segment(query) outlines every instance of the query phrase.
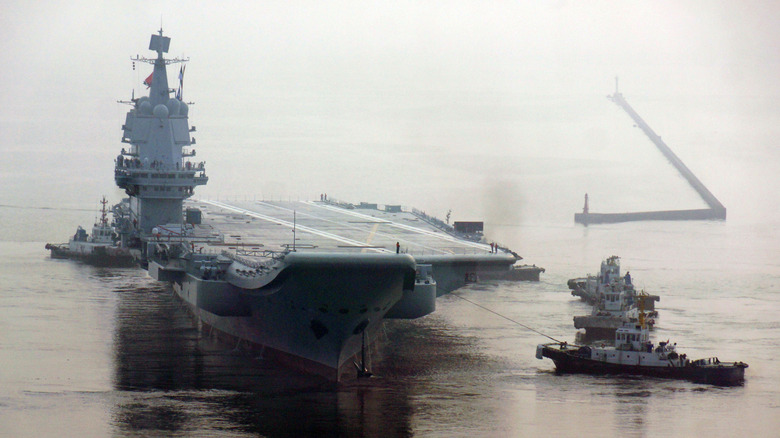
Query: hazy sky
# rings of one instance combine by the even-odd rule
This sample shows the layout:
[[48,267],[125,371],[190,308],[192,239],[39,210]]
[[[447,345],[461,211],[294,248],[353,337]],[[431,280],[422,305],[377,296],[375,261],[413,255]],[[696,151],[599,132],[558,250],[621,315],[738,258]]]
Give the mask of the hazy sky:
[[[401,1],[148,2],[130,1],[95,2],[78,1],[4,2],[0,16],[0,55],[6,64],[0,73],[0,148],[23,153],[28,145],[57,162],[113,158],[120,147],[119,130],[126,108],[115,101],[129,98],[133,87],[138,91],[148,65],[131,71],[129,59],[132,55],[152,56],[147,48],[149,35],[161,26],[172,39],[170,56],[192,57],[185,83],[185,99],[195,99],[191,123],[207,128],[199,135],[213,162],[217,152],[253,138],[266,146],[286,135],[276,115],[301,96],[336,114],[353,95],[364,100],[367,111],[376,103],[403,99],[399,112],[413,114],[406,103],[424,100],[425,93],[498,93],[486,106],[517,95],[570,99],[574,96],[603,96],[612,91],[615,75],[621,76],[621,89],[633,99],[693,98],[698,111],[709,99],[744,109],[743,127],[755,116],[767,127],[779,118],[776,106],[756,108],[753,97],[780,99],[779,3],[751,1],[541,1],[537,2]],[[405,136],[464,163],[472,158],[458,155],[458,140],[469,148],[476,145],[466,137],[406,126]],[[362,131],[398,136],[398,126],[377,126],[351,112],[343,117],[355,121],[347,127],[359,138]],[[479,104],[454,101],[439,116],[462,117],[470,123],[480,115]],[[315,107],[308,118],[301,117],[301,141],[308,137],[322,141],[332,134],[328,126],[318,130]],[[227,192],[232,170],[212,167],[215,177],[206,190]],[[660,117],[650,117],[659,133],[673,135],[674,125]],[[528,129],[536,129],[560,114],[539,112]],[[528,144],[535,154],[566,155],[569,151]],[[764,134],[748,153],[761,153],[774,147]],[[484,133],[509,143],[513,132]],[[572,127],[576,139],[589,132],[587,127]],[[285,177],[268,170],[272,186]],[[670,116],[671,123],[680,114],[693,114],[690,108]],[[719,178],[705,174],[699,176],[707,183]],[[105,185],[111,185],[110,171],[105,171]],[[418,157],[410,153],[400,159],[411,161]],[[323,184],[316,176],[304,183]],[[688,163],[697,172],[706,166]],[[715,185],[716,197],[725,189]],[[491,151],[487,142],[477,147]],[[683,159],[692,156],[682,148]],[[299,186],[286,188],[298,194]],[[280,181],[276,191],[286,190]]]
[[434,2],[295,1],[287,2],[101,2],[75,1],[37,2],[5,1],[0,19],[1,54],[6,61],[0,84],[3,116],[19,107],[80,91],[95,95],[115,87],[130,86],[128,75],[123,80],[115,63],[125,61],[160,23],[174,39],[171,54],[189,56],[210,68],[194,73],[236,90],[260,79],[273,84],[294,79],[306,82],[326,82],[335,87],[356,83],[384,88],[405,87],[424,89],[452,86],[491,89],[511,81],[516,89],[543,93],[565,93],[585,90],[619,73],[638,90],[652,90],[657,93],[780,94],[776,78],[780,67],[780,40],[776,24],[780,14],[778,2],[728,1],[664,1]]

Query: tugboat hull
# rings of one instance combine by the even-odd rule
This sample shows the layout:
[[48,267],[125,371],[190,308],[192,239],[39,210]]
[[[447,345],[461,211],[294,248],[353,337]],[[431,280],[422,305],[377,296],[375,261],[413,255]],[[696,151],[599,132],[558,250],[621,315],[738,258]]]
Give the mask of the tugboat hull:
[[534,265],[524,265],[520,266],[512,266],[510,269],[502,271],[478,271],[478,276],[480,280],[496,280],[519,281],[540,281],[540,274],[546,271],[545,269]]
[[537,358],[546,357],[552,359],[558,373],[578,373],[598,375],[613,374],[637,375],[673,379],[681,379],[696,382],[724,386],[741,385],[744,381],[744,370],[749,366],[741,362],[729,363],[708,363],[705,359],[689,362],[683,366],[674,366],[671,361],[665,366],[641,365],[641,352],[626,352],[628,357],[632,354],[636,357],[634,364],[620,363],[614,363],[604,360],[595,360],[585,356],[590,356],[590,350],[583,350],[584,347],[574,345],[548,344],[539,346],[537,352]]
[[71,259],[80,261],[84,263],[99,267],[133,267],[137,265],[136,261],[130,252],[122,248],[97,245],[90,248],[86,251],[74,251],[69,248],[67,244],[48,244],[44,247],[51,252],[51,258],[58,259]]

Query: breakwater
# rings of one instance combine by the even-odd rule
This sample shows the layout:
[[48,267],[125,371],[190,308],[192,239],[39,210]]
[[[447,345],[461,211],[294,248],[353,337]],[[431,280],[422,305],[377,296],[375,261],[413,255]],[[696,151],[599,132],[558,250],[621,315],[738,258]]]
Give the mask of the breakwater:
[[575,214],[575,222],[584,224],[595,223],[612,223],[632,221],[659,220],[726,220],[726,209],[682,161],[629,104],[621,93],[616,89],[615,93],[607,97],[623,109],[659,150],[688,182],[710,208],[706,209],[676,210],[618,213],[590,213],[586,196],[583,212]]

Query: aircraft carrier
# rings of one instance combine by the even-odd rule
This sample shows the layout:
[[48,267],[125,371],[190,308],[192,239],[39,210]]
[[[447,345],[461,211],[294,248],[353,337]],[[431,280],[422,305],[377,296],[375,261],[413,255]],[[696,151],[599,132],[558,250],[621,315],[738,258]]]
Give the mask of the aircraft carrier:
[[124,102],[130,106],[122,131],[123,146],[114,166],[116,184],[129,196],[112,209],[120,247],[128,248],[152,278],[169,283],[196,318],[200,329],[235,342],[236,346],[257,350],[285,364],[338,381],[354,364],[364,376],[367,372],[362,355],[374,343],[384,318],[418,318],[434,311],[437,296],[484,277],[537,279],[542,269],[534,266],[514,266],[520,257],[507,249],[464,238],[440,221],[398,206],[356,205],[333,201],[291,202],[193,200],[195,187],[208,183],[204,164],[195,161],[195,127],[189,126],[189,105],[182,97],[184,67],[179,69],[179,88],[169,88],[166,66],[188,60],[165,58],[171,40],[160,31],[151,37],[149,49],[157,53],[155,58],[132,57],[133,62],[145,62],[154,66],[146,81],[150,94]]

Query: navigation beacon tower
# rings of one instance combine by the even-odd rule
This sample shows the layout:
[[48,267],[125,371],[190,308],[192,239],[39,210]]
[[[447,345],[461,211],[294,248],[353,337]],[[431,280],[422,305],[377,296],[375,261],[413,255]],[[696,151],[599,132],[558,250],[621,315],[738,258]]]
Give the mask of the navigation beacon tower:
[[122,227],[130,240],[124,244],[147,240],[156,226],[179,225],[183,223],[182,208],[183,200],[193,195],[194,186],[207,184],[204,164],[190,161],[196,151],[184,149],[195,144],[195,139],[190,137],[190,133],[195,131],[195,127],[189,128],[188,117],[189,106],[181,99],[182,69],[179,76],[179,91],[169,88],[166,69],[168,64],[183,63],[189,59],[165,59],[162,54],[168,52],[170,41],[160,28],[159,34],[152,34],[149,49],[158,53],[154,60],[141,57],[131,58],[134,62],[144,62],[154,65],[153,72],[145,82],[149,87],[149,95],[126,102],[134,107],[128,112],[123,127],[122,142],[130,145],[129,150],[123,149],[116,161],[115,183],[129,195],[129,211]]

